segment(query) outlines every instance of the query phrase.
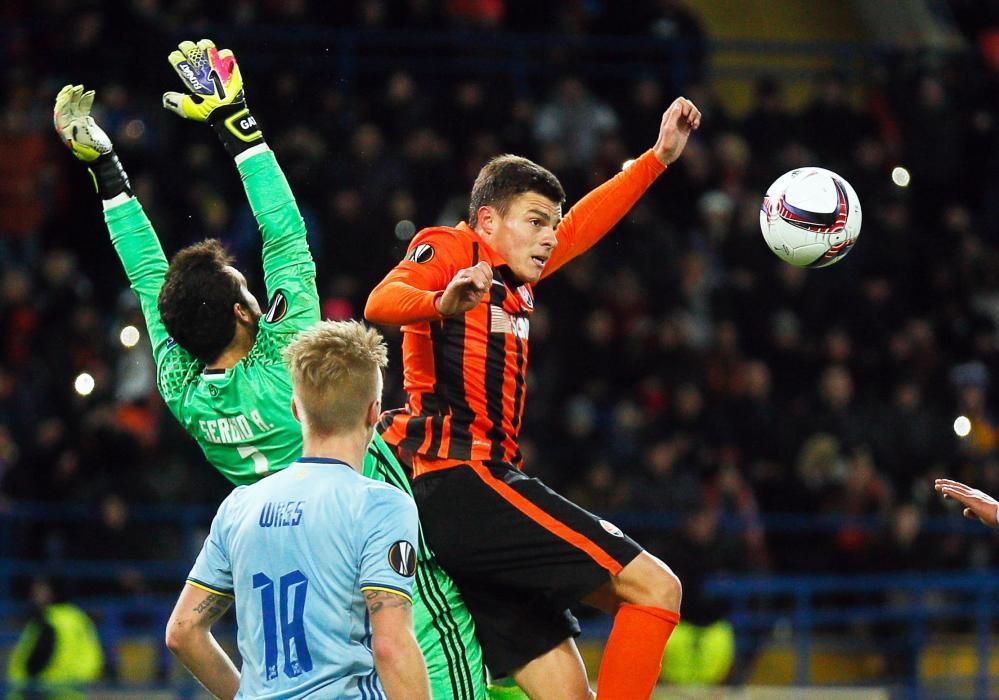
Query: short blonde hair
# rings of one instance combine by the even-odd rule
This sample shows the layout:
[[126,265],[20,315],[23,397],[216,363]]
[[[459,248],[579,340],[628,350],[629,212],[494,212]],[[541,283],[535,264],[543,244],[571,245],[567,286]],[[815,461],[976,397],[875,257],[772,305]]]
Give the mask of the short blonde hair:
[[284,351],[284,358],[288,364],[299,409],[304,413],[303,420],[311,430],[324,435],[354,430],[362,425],[368,405],[380,397],[382,380],[380,371],[388,365],[387,348],[380,333],[359,322],[352,321],[323,321],[302,332]]

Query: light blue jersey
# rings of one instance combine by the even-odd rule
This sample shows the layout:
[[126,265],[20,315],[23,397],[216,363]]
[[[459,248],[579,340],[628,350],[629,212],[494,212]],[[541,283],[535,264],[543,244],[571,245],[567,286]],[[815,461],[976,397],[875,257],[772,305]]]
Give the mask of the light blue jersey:
[[243,660],[238,698],[339,698],[369,700],[386,697],[374,669],[370,621],[362,590],[388,590],[410,598],[415,569],[418,520],[415,502],[400,490],[357,474],[348,464],[334,460],[303,458],[254,485],[237,487],[222,503],[187,581],[197,587],[235,597],[238,648]]

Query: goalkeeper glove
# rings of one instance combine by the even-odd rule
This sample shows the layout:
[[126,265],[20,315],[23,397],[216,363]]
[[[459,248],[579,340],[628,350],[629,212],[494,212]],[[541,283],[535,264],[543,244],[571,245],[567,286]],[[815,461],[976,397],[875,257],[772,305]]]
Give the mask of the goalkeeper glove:
[[101,127],[97,125],[90,113],[95,94],[93,90],[85,91],[82,85],[65,85],[57,95],[53,116],[54,126],[61,139],[72,152],[75,157],[86,164],[102,199],[110,199],[123,192],[131,196],[132,191],[129,179],[113,149],[110,139]]
[[169,54],[168,60],[191,94],[168,92],[163,95],[163,106],[184,118],[208,123],[213,127],[229,154],[234,157],[253,146],[263,142],[263,135],[246,105],[241,74],[232,51],[227,49],[219,51],[211,40],[204,39],[196,43],[185,41]]

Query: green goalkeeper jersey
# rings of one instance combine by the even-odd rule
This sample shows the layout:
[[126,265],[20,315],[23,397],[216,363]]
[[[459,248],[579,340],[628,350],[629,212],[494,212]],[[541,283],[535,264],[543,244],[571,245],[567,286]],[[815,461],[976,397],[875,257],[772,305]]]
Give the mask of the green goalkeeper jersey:
[[[137,198],[106,210],[105,217],[112,241],[139,301],[145,318],[156,365],[158,389],[171,412],[199,445],[210,463],[235,485],[249,484],[286,467],[302,455],[301,428],[291,412],[292,385],[281,351],[300,333],[320,320],[319,299],[315,281],[315,267],[307,242],[305,225],[287,181],[270,150],[249,157],[237,166],[262,236],[262,260],[268,304],[251,351],[231,369],[211,370],[170,339],[158,312],[157,299],[169,266],[158,239]],[[414,628],[428,665],[434,697],[485,698],[481,650],[474,636],[474,625],[452,581],[435,563],[421,536],[414,601]],[[381,437],[375,434],[365,459],[363,475],[391,484],[412,495],[407,476]]]
[[315,267],[307,243],[305,225],[285,178],[271,151],[265,151],[243,161],[238,168],[261,232],[264,281],[269,302],[250,353],[231,368],[212,371],[171,339],[158,313],[157,300],[168,265],[153,228],[136,198],[108,210],[105,215],[111,238],[141,305],[156,363],[158,389],[171,412],[198,443],[210,463],[235,485],[249,484],[288,465],[301,456],[301,428],[290,411],[291,383],[281,352],[299,333],[320,320],[319,299],[315,281]]

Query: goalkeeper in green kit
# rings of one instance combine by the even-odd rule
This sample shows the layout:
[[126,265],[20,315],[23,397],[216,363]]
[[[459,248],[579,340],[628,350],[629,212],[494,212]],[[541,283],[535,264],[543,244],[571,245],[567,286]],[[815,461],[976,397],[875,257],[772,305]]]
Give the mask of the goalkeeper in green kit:
[[[69,84],[58,93],[54,115],[55,129],[74,155],[88,166],[100,195],[111,240],[142,307],[154,354],[158,388],[170,411],[199,444],[210,463],[235,485],[249,484],[283,468],[302,455],[301,429],[291,411],[291,380],[281,354],[299,332],[320,321],[319,299],[305,225],[286,180],[245,101],[241,73],[231,50],[218,51],[210,40],[197,42],[184,42],[168,58],[189,92],[164,94],[163,106],[185,118],[212,126],[236,165],[260,230],[267,308],[262,309],[219,241],[209,239],[180,250],[169,263],[106,133],[96,123],[90,113],[95,93]],[[486,698],[481,649],[474,636],[474,623],[450,578],[437,566],[421,537],[414,587],[414,621],[416,634],[428,666],[434,698]],[[365,457],[364,474],[411,493],[406,476],[389,447],[376,434]]]

